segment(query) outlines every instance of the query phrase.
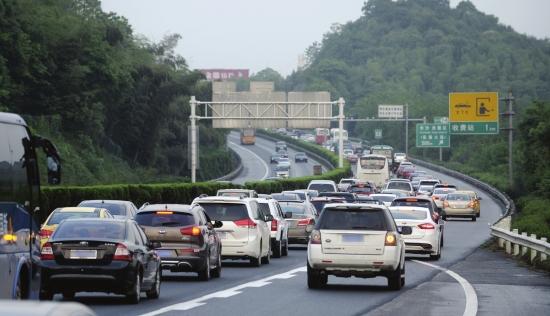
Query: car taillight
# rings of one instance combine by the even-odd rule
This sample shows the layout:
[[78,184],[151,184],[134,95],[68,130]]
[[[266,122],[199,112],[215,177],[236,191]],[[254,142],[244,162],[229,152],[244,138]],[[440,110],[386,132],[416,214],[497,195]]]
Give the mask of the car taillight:
[[180,233],[183,235],[193,236],[197,236],[201,235],[201,230],[199,227],[195,226],[191,227],[180,228]]
[[396,235],[392,232],[387,232],[386,236],[385,237],[385,246],[396,246]]
[[271,222],[271,231],[277,231],[278,229],[278,221],[275,219],[274,218]]
[[313,230],[310,235],[310,241],[309,239],[310,244],[321,244],[321,234],[319,230]]
[[242,227],[254,228],[258,225],[255,222],[248,218],[244,219],[242,219],[240,220],[234,221],[235,225]]
[[117,245],[115,253],[113,257],[113,260],[120,261],[131,261],[132,259],[131,254],[126,245],[119,243]]
[[468,207],[471,208],[473,208],[475,204],[473,201],[472,201],[468,203]]
[[51,237],[51,236],[53,233],[53,231],[44,229],[41,229],[39,232],[39,236],[42,238],[47,238]]
[[424,229],[428,230],[431,229],[435,229],[435,226],[433,224],[429,223],[425,223],[417,225],[420,229]]
[[314,222],[312,218],[308,218],[306,219],[302,219],[298,221],[297,226],[302,226],[313,225]]
[[48,242],[44,244],[41,250],[41,260],[55,260],[52,247],[51,243]]
[[432,196],[432,199],[435,200],[439,200],[439,197],[437,196]]
[[443,202],[443,207],[449,207],[449,203],[446,201]]

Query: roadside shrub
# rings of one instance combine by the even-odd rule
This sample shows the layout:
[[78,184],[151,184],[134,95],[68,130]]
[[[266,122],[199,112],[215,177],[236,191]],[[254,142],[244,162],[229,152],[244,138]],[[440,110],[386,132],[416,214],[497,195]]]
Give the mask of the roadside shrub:
[[536,234],[537,238],[544,237],[550,238],[550,208],[548,207],[550,204],[550,200],[532,196],[528,196],[519,199],[517,206],[520,211],[517,216],[513,218],[512,227],[519,230],[521,232],[526,232],[529,234]]

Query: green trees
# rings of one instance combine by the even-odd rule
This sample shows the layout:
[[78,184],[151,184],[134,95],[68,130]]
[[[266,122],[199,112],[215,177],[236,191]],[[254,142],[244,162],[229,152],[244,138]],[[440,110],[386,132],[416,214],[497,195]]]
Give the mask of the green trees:
[[[157,173],[183,178],[187,176],[187,151],[188,97],[194,94],[205,97],[210,89],[200,73],[191,71],[183,58],[174,52],[180,38],[178,34],[168,35],[160,43],[151,43],[134,35],[131,27],[124,18],[101,10],[100,2],[96,0],[56,0],[52,1],[0,0],[0,104],[0,109],[20,113],[32,120],[48,119],[58,123],[57,128],[42,123],[40,132],[71,146],[61,146],[63,156],[69,155],[74,158],[65,162],[70,171],[80,162],[89,170],[103,168],[81,156],[93,153],[123,158],[132,169],[149,171],[142,173],[141,181],[151,180],[150,175]],[[101,172],[90,172],[90,176],[84,180],[77,175],[67,177],[70,183],[84,184],[102,182],[124,181],[134,177],[110,178],[108,174],[101,176]],[[212,135],[203,145],[213,148],[224,148],[223,133],[209,129],[203,135]],[[218,176],[232,168],[230,163],[217,170],[204,170],[198,174],[201,179]],[[212,154],[208,149],[201,152],[206,156],[217,155],[229,160],[228,151],[221,149]],[[74,162],[80,156],[82,161]]]

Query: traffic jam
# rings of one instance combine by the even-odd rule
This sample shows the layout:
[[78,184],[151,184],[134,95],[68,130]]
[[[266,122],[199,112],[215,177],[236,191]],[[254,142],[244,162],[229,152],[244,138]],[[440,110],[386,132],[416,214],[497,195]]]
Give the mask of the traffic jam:
[[[138,304],[143,297],[156,300],[160,297],[164,273],[194,273],[198,280],[206,282],[214,278],[223,278],[222,269],[230,260],[253,269],[292,254],[288,245],[307,245],[307,286],[311,289],[326,287],[329,276],[367,278],[386,277],[388,289],[398,291],[405,285],[405,257],[411,255],[438,261],[443,255],[445,228],[451,218],[464,218],[475,222],[480,215],[480,199],[474,191],[463,190],[451,183],[444,183],[428,172],[417,167],[402,153],[394,153],[390,146],[376,145],[359,150],[345,141],[348,158],[354,165],[354,177],[342,179],[337,183],[331,180],[313,180],[302,189],[264,194],[241,188],[219,190],[216,196],[199,195],[189,204],[145,204],[138,208],[131,201],[109,200],[86,200],[77,205],[54,209],[40,228],[40,256],[41,276],[39,300],[72,299],[81,292],[100,292],[125,296],[128,304]],[[276,164],[289,165],[285,144],[278,142]],[[307,155],[299,152],[294,160],[307,162]]]

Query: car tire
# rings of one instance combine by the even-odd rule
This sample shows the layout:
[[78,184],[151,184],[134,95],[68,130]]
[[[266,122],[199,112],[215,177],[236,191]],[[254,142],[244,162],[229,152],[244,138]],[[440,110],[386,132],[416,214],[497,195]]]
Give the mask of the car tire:
[[399,267],[397,267],[396,270],[392,271],[387,277],[388,284],[388,288],[393,291],[399,291],[404,283],[402,280],[403,276],[402,275],[402,269]]
[[138,304],[140,300],[141,292],[141,277],[139,271],[140,270],[136,270],[136,278],[132,284],[132,288],[130,293],[126,295],[126,299],[129,304]]
[[219,253],[218,256],[216,267],[217,268],[212,269],[211,272],[211,276],[214,278],[219,278],[221,277],[222,267],[221,253]]
[[328,279],[328,275],[322,275],[318,270],[314,269],[309,266],[309,263],[307,263],[307,280],[308,288],[313,289],[318,289],[324,287],[327,283]]
[[260,249],[259,254],[257,258],[250,258],[250,265],[253,267],[260,267],[262,263],[261,255],[262,251],[262,248],[260,244]]
[[66,300],[73,300],[75,297],[75,292],[73,291],[66,291],[62,292],[63,299]]
[[435,261],[439,260],[441,257],[441,251],[442,253],[441,248],[442,248],[441,243],[437,253],[435,254],[430,254],[430,260]]
[[476,214],[476,217],[479,218],[480,216],[480,212]]
[[278,240],[280,241],[274,241],[273,256],[275,258],[280,258],[282,254],[282,240]]
[[267,255],[261,258],[262,264],[269,264],[271,259],[271,250],[270,248],[267,252]]
[[477,216],[472,216],[471,221],[475,221],[474,222],[477,220]]
[[282,256],[288,256],[289,249],[288,248],[288,238],[285,242],[285,245],[282,250]]
[[207,252],[206,257],[204,267],[202,270],[198,271],[198,279],[201,281],[208,281],[210,278],[210,273],[211,269],[210,262],[210,254],[208,253]]
[[50,291],[42,289],[41,289],[39,293],[39,300],[44,301],[51,301],[53,298],[54,294]]
[[162,275],[161,272],[161,267],[159,266],[155,277],[155,281],[150,290],[146,291],[146,295],[148,299],[158,299],[160,295],[160,288]]

